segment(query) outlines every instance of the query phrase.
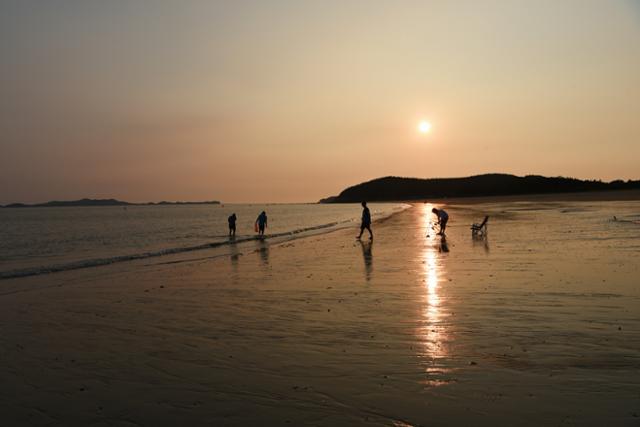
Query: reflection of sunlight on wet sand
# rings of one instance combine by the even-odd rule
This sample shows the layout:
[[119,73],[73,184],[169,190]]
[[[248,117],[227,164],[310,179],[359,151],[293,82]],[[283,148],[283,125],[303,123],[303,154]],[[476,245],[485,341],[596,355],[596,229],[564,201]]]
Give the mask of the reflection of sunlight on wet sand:
[[440,349],[439,330],[437,325],[440,319],[440,309],[439,307],[440,301],[438,293],[438,276],[435,255],[434,251],[428,248],[424,254],[424,258],[426,290],[426,300],[427,304],[425,317],[428,324],[425,332],[427,349],[429,355],[437,358],[440,354]]
[[[446,371],[437,360],[448,356],[445,345],[446,337],[446,330],[442,323],[444,315],[441,306],[442,301],[440,285],[442,268],[439,248],[441,244],[440,239],[433,228],[434,217],[431,211],[433,205],[424,203],[422,216],[425,226],[422,230],[425,241],[424,251],[420,255],[423,268],[423,275],[425,286],[425,297],[424,324],[419,330],[419,338],[424,344],[424,352],[423,357],[431,363],[426,372],[435,374],[442,373]],[[438,385],[448,382],[429,378],[428,385]]]

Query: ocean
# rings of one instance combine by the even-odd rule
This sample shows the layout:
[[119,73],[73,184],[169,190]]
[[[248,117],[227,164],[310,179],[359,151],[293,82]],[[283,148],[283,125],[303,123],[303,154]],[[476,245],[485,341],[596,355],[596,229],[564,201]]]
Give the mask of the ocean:
[[[169,205],[159,206],[147,205],[120,207],[64,207],[0,209],[0,279],[48,273],[178,253],[195,251],[229,244],[227,217],[233,213],[237,215],[237,231],[234,244],[256,239],[254,222],[261,211],[266,211],[268,218],[267,239],[303,237],[310,234],[351,226],[356,227],[360,219],[362,209],[359,204],[222,204],[218,205]],[[369,205],[374,220],[387,216],[409,206],[397,203],[373,203]]]

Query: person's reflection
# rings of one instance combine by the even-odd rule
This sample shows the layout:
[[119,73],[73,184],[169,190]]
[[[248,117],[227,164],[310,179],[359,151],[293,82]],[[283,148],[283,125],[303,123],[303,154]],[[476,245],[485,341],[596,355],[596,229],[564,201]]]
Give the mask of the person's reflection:
[[268,265],[269,263],[269,247],[268,243],[264,240],[259,240],[259,249],[258,247],[257,251],[259,254],[260,258],[264,265]]
[[443,235],[438,246],[438,251],[442,253],[448,253],[449,251],[449,249],[445,236]]
[[372,249],[373,241],[364,242],[360,240],[360,242],[362,249],[364,263],[365,271],[365,275],[366,281],[370,281],[372,274],[373,268],[372,259],[373,261],[372,254]]
[[229,239],[230,259],[231,263],[234,268],[234,270],[237,270],[238,263],[240,254],[238,250],[237,245],[235,240],[235,236],[231,236]]

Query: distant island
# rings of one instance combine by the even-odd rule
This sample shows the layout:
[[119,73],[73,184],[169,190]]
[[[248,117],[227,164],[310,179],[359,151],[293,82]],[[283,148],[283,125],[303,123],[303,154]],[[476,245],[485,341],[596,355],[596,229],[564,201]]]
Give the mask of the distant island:
[[69,201],[50,201],[45,203],[35,204],[29,204],[15,203],[3,206],[0,207],[7,208],[20,208],[43,207],[94,207],[117,206],[134,206],[157,205],[197,205],[220,204],[219,201],[184,202],[180,201],[172,202],[167,201],[139,203],[133,203],[112,199],[92,199],[84,198],[84,199]]
[[495,173],[459,178],[440,178],[426,179],[395,177],[391,176],[376,179],[353,186],[344,190],[337,196],[321,199],[318,203],[351,203],[363,201],[391,201],[445,198],[520,195],[585,192],[640,189],[640,180],[629,181],[616,180],[608,183],[597,180],[584,180],[562,177],[547,177],[536,175],[519,176]]

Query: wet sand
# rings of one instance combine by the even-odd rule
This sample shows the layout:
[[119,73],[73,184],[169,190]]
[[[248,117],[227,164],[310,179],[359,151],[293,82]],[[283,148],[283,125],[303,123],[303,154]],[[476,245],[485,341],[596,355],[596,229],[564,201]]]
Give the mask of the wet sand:
[[[0,282],[0,425],[147,425],[407,425],[638,426],[640,422],[640,246],[636,224],[609,222],[610,211],[586,204],[526,204],[451,205],[447,239],[443,242],[431,228],[430,204],[422,204],[374,224],[375,242],[353,240],[358,230],[345,230],[282,243],[256,242],[238,249],[234,256],[137,262]],[[490,213],[488,238],[473,240],[467,226]],[[636,206],[612,206],[612,212],[637,211]]]

